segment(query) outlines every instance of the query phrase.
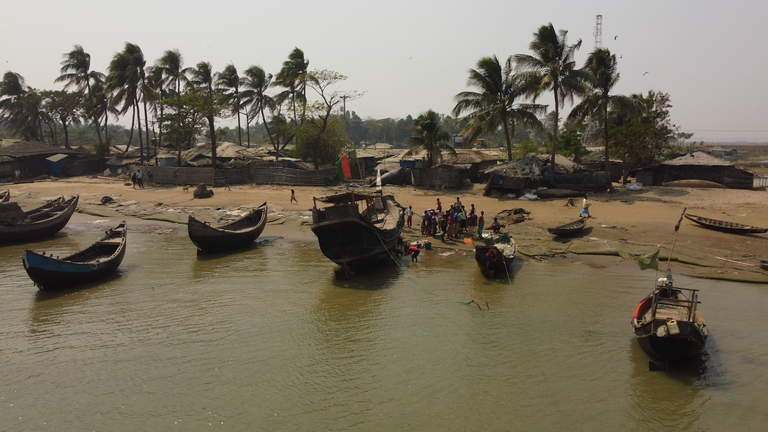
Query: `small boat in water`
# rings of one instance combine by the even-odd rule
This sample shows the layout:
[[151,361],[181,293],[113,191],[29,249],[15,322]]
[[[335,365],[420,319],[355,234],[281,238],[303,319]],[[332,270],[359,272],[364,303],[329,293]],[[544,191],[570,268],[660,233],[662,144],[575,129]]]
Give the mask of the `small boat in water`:
[[198,248],[198,254],[223,252],[248,247],[257,239],[263,231],[267,223],[268,209],[267,203],[265,202],[242,217],[230,223],[215,227],[189,216],[188,225],[188,233],[191,240]]
[[25,241],[52,236],[65,227],[76,208],[79,199],[79,195],[66,200],[61,197],[35,209],[25,212],[21,210],[17,203],[9,203],[0,207],[0,244]]
[[25,249],[23,253],[23,265],[30,278],[43,290],[48,291],[70,287],[97,280],[114,273],[120,265],[125,255],[127,230],[126,224],[123,220],[118,226],[107,231],[104,237],[86,248],[74,254],[60,258],[38,253]]
[[[329,259],[342,267],[344,273],[348,274],[392,259],[392,255],[400,251],[402,223],[399,219],[399,210],[402,208],[391,195],[384,195],[380,192],[376,193],[366,193],[347,192],[314,199],[312,230],[317,237],[321,251]],[[316,206],[318,201],[331,205],[320,209]],[[363,202],[365,206],[361,212],[358,202]]]
[[499,243],[492,245],[475,245],[475,259],[483,274],[489,277],[503,277],[511,274],[510,267],[516,255],[516,245],[514,240],[510,239],[510,243]]
[[703,217],[689,214],[685,214],[686,218],[706,228],[723,232],[739,234],[762,233],[768,232],[768,228],[763,228],[732,222],[725,221]]
[[560,236],[567,236],[574,235],[584,229],[586,226],[588,218],[584,217],[566,224],[553,228],[548,228],[548,232],[553,235]]
[[10,190],[3,190],[5,191],[0,191],[0,204],[8,202],[10,198]]
[[660,278],[657,286],[650,295],[641,300],[634,313],[631,321],[634,335],[642,349],[650,356],[659,361],[666,363],[672,363],[699,355],[705,346],[708,335],[706,324],[697,308],[698,304],[698,290],[674,287],[671,278]]

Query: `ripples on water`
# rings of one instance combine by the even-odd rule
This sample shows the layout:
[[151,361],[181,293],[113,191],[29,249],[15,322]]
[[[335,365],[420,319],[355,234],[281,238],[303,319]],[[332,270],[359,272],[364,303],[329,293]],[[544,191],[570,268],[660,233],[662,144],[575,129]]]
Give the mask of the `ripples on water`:
[[[470,254],[438,255],[440,251],[422,252],[419,264],[394,265],[344,281],[334,280],[333,265],[322,256],[315,243],[278,240],[235,254],[198,258],[183,229],[164,236],[132,229],[127,256],[118,275],[91,288],[57,296],[36,291],[22,269],[18,245],[0,248],[1,301],[0,352],[0,430],[197,430],[214,427],[229,430],[631,430],[757,430],[768,418],[763,408],[768,337],[758,330],[767,294],[762,286],[679,279],[702,290],[702,310],[710,326],[712,358],[671,373],[647,372],[648,359],[632,339],[629,318],[637,302],[650,290],[653,274],[596,269],[579,263],[543,264],[525,258],[516,261],[511,284],[483,279]],[[58,238],[30,245],[31,249],[62,253],[82,247],[99,237],[89,226],[74,225]]]

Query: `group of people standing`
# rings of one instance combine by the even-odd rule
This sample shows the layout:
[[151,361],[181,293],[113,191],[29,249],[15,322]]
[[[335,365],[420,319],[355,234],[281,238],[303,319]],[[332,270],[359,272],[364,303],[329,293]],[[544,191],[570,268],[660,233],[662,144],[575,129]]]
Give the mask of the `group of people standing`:
[[[443,207],[439,197],[436,202],[436,209],[431,209],[425,210],[421,217],[422,221],[421,228],[422,235],[429,236],[440,236],[444,239],[450,240],[467,236],[474,236],[475,230],[478,236],[482,236],[485,223],[484,212],[481,211],[478,217],[474,204],[471,204],[469,211],[461,202],[460,197],[456,197],[456,201],[452,204],[444,212]],[[407,225],[410,229],[413,212],[410,206],[406,213],[408,216],[407,221]]]
[[[144,188],[144,180],[145,176],[140,169],[136,171],[138,172],[134,172],[131,177],[131,180],[134,190],[138,184],[140,189]],[[148,186],[154,186],[153,175],[151,171],[147,171],[146,176]]]

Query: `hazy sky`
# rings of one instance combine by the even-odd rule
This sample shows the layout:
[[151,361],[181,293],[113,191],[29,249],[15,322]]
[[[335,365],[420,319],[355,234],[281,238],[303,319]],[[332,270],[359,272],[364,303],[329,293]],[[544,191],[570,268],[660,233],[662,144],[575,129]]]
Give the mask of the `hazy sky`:
[[[363,117],[406,117],[430,109],[447,114],[454,107],[453,95],[466,89],[467,72],[481,57],[496,54],[502,61],[510,55],[528,52],[528,45],[538,27],[552,21],[556,29],[568,29],[570,41],[584,40],[576,59],[580,66],[594,46],[595,15],[603,14],[603,45],[619,56],[620,81],[615,91],[624,94],[660,90],[671,94],[673,122],[695,134],[694,139],[768,141],[765,105],[768,95],[766,43],[768,4],[760,1],[596,1],[586,2],[558,1],[446,0],[442,1],[288,0],[276,2],[228,0],[204,1],[135,0],[130,2],[78,0],[1,1],[0,67],[22,74],[30,85],[37,88],[57,88],[53,81],[58,74],[63,54],[79,43],[92,55],[92,68],[104,72],[113,54],[122,49],[126,40],[139,45],[151,65],[166,49],[179,48],[188,67],[206,60],[218,71],[231,61],[241,71],[254,63],[275,74],[294,46],[303,49],[312,69],[332,69],[349,77],[340,88],[367,92],[363,97],[346,105]],[[540,99],[552,107],[551,95]]]

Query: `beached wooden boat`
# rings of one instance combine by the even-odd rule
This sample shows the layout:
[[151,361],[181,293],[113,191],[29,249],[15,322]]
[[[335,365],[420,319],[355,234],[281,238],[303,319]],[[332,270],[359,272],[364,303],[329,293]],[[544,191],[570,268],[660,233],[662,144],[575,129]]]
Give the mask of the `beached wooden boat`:
[[631,321],[634,334],[640,346],[648,355],[661,362],[671,363],[683,360],[700,354],[706,343],[708,333],[705,321],[697,309],[698,303],[698,290],[674,287],[671,279],[662,278],[652,293],[639,302]]
[[125,255],[127,230],[126,224],[124,221],[116,227],[108,230],[101,239],[84,249],[71,255],[60,258],[38,253],[24,249],[23,254],[23,262],[26,272],[40,289],[48,291],[70,287],[97,280],[114,273],[120,265]]
[[760,233],[764,233],[768,232],[768,228],[763,228],[732,222],[725,221],[703,217],[689,214],[685,214],[686,218],[706,228],[723,232],[741,234]]
[[760,267],[763,269],[768,271],[768,261],[761,261]]
[[505,277],[512,274],[510,267],[516,255],[516,245],[513,239],[509,244],[502,243],[498,243],[494,245],[475,245],[475,259],[483,274],[489,277]]
[[0,191],[0,204],[8,202],[10,198],[10,190],[3,190],[5,191]]
[[268,207],[266,202],[242,217],[230,223],[216,227],[210,225],[190,216],[188,222],[188,231],[190,239],[198,248],[198,253],[218,253],[247,247],[253,243],[263,231],[266,225],[268,213]]
[[62,197],[47,203],[41,207],[25,212],[21,211],[17,203],[10,203],[3,205],[0,211],[0,244],[27,241],[52,236],[65,227],[76,208],[79,199],[79,195],[66,200]]
[[[391,195],[383,195],[379,193],[363,193],[348,192],[314,199],[312,232],[317,236],[321,251],[328,259],[341,266],[344,274],[349,274],[392,259],[392,255],[400,251],[402,225],[399,221],[399,210],[402,208]],[[320,209],[316,206],[318,201],[331,205]],[[365,206],[361,212],[358,202],[363,202]]]
[[568,236],[573,235],[584,229],[586,226],[588,218],[584,217],[566,224],[553,228],[548,228],[548,233],[558,236]]

